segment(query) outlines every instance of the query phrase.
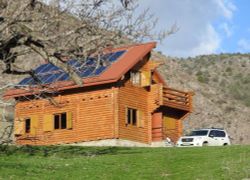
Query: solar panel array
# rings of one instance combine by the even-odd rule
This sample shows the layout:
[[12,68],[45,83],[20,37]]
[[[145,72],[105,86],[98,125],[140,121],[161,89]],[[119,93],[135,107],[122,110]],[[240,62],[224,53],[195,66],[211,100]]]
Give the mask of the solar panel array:
[[[101,74],[111,66],[114,62],[118,61],[119,57],[123,55],[125,52],[124,50],[122,51],[118,51],[113,53],[109,53],[102,56],[101,57],[102,63],[98,63],[96,59],[92,57],[88,58],[86,61],[74,60],[70,60],[66,63],[71,66],[80,77],[85,78],[91,77],[98,76]],[[70,78],[68,74],[61,69],[54,65],[50,63],[48,63],[40,66],[34,70],[35,74],[39,81],[35,81],[32,77],[28,77],[22,80],[18,85],[20,86],[33,85],[37,85],[40,81],[40,84],[50,84],[54,82],[61,81],[65,81],[70,80]]]

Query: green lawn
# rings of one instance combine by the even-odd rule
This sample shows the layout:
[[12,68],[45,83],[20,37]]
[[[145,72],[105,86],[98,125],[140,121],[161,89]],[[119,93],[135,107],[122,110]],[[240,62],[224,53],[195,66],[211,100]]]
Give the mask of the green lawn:
[[178,179],[183,180],[188,179],[210,179],[239,179],[250,178],[250,146],[213,147],[195,148],[128,148],[106,147],[97,148],[93,147],[51,146],[53,147],[12,147],[6,152],[0,153],[0,179],[102,179],[126,179],[130,180],[137,179]]

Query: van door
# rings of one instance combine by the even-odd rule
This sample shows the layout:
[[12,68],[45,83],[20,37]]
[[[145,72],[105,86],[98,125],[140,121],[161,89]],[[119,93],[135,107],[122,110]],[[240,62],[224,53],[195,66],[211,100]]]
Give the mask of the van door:
[[208,140],[208,144],[211,146],[219,146],[219,142],[218,137],[216,137],[217,132],[216,134],[217,130],[211,130],[209,133]]
[[221,146],[223,145],[225,141],[225,137],[226,135],[224,131],[216,130],[211,130],[209,134],[209,141],[212,143],[209,143],[213,146]]
[[216,130],[215,137],[217,140],[217,144],[220,146],[224,145],[224,144],[226,141],[226,133],[224,131]]

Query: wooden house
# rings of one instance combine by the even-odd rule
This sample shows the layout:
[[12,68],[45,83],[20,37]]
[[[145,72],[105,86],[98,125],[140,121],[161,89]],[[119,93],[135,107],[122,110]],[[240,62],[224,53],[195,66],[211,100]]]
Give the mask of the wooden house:
[[[35,71],[46,89],[46,92],[41,93],[41,88],[37,86],[32,78],[28,77],[21,81],[18,87],[7,91],[3,97],[16,99],[14,128],[15,142],[19,144],[43,145],[69,143],[107,139],[122,139],[151,144],[152,142],[161,141],[168,137],[175,142],[182,134],[182,122],[187,115],[192,112],[192,93],[173,89],[166,84],[156,68],[161,64],[150,59],[152,49],[156,47],[156,43],[152,42],[151,43],[139,44],[121,48],[113,49],[112,52],[106,54],[106,65],[99,65],[98,68],[85,65],[93,63],[91,57],[83,67],[72,60],[68,62],[80,75],[83,79],[83,87],[79,87],[69,78],[67,74],[58,68],[50,64],[44,64],[37,68]],[[19,88],[23,85],[25,88]]]

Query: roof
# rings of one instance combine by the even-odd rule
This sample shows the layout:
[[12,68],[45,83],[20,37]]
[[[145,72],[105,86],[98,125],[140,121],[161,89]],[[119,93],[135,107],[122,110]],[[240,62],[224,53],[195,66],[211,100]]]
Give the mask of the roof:
[[[144,56],[148,54],[152,49],[156,47],[156,42],[148,42],[150,43],[139,44],[118,48],[112,49],[111,53],[105,54],[107,61],[111,64],[108,66],[98,66],[97,70],[92,68],[97,65],[95,64],[84,67],[87,63],[93,63],[90,57],[84,64],[79,63],[75,60],[71,60],[66,62],[73,67],[79,75],[79,76],[83,78],[83,87],[112,83],[117,81],[141,60],[142,60]],[[40,78],[42,84],[45,84],[57,89],[58,91],[67,89],[78,88],[79,86],[69,78],[68,74],[63,71],[57,67],[51,64],[43,64],[34,70]],[[35,83],[31,77],[27,77],[20,82],[18,86],[27,85],[31,85],[28,89],[18,88],[11,89],[7,91],[4,95],[5,99],[30,95],[38,93],[40,89],[35,85]]]
[[[87,61],[75,60],[76,59],[69,60],[65,63],[72,67],[76,73],[82,78],[87,78],[91,77],[98,76],[108,69],[112,64],[119,60],[119,58],[127,51],[125,50],[120,50],[122,51],[111,52],[101,56],[100,57],[101,60],[99,64],[96,57],[90,57],[85,60]],[[28,77],[19,82],[18,86],[34,86],[39,84],[42,85],[49,85],[56,82],[61,81],[66,81],[70,80],[70,76],[64,71],[58,67],[50,63],[46,63],[46,64],[41,65],[34,70],[34,72],[36,75],[37,80],[35,81],[33,77]]]

